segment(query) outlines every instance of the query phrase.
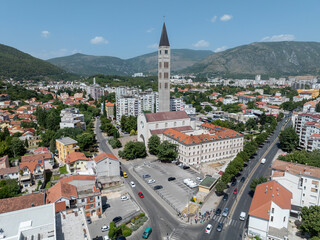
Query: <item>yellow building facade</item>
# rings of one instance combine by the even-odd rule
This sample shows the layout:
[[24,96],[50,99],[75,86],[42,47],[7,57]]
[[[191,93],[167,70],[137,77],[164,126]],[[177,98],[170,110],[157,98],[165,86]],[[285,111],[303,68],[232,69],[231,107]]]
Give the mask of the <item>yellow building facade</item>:
[[297,89],[297,91],[300,97],[300,94],[306,94],[310,93],[311,94],[311,98],[317,98],[319,95],[319,89]]
[[57,139],[56,142],[56,148],[58,151],[58,153],[59,161],[65,163],[68,154],[77,151],[79,148],[80,147],[76,145],[79,143],[75,140],[71,138],[67,137],[62,137],[64,138]]

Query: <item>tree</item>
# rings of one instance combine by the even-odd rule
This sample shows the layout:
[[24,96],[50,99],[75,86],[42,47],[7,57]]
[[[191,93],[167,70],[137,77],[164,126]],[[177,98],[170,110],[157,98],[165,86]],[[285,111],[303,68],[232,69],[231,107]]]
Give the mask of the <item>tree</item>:
[[11,151],[14,157],[21,156],[25,154],[26,152],[26,150],[23,142],[18,138],[17,137],[13,137],[11,141],[10,147],[11,149]]
[[146,149],[144,143],[140,142],[136,142],[130,141],[126,143],[126,144],[123,151],[119,151],[119,156],[127,160],[130,160],[138,158],[143,158],[147,156],[146,151]]
[[122,146],[121,142],[117,139],[115,138],[111,139],[108,140],[108,141],[111,146],[113,149],[117,148],[121,148]]
[[254,192],[257,186],[258,185],[262,183],[264,183],[268,181],[269,180],[265,177],[261,176],[260,178],[253,178],[250,184],[250,189]]
[[299,144],[299,137],[295,131],[293,127],[289,127],[282,131],[281,132],[279,138],[280,144],[280,148],[285,151],[290,152],[294,150]]
[[212,111],[212,107],[208,105],[207,104],[204,108],[205,111],[208,112]]
[[20,186],[19,186],[17,181],[13,179],[9,179],[7,180],[1,180],[0,183],[0,199],[6,198],[13,197],[20,193]]
[[29,147],[28,140],[29,139],[25,139],[24,144],[27,149]]
[[159,154],[158,153],[158,148],[161,142],[159,136],[157,135],[153,135],[149,138],[148,143],[148,145],[149,153],[155,155]]
[[159,159],[160,160],[164,162],[170,162],[174,160],[178,157],[177,146],[176,144],[171,143],[168,141],[163,141],[158,147],[158,151],[157,156]]
[[59,129],[59,125],[61,120],[59,113],[59,111],[57,109],[53,108],[53,110],[52,108],[46,118],[46,128],[52,130],[57,131]]
[[50,149],[50,152],[55,153],[56,149],[56,142],[54,138],[50,140],[50,147],[49,145]]
[[320,101],[317,105],[316,103],[316,107],[315,110],[316,112],[320,112]]
[[94,137],[93,134],[86,132],[83,133],[77,136],[77,140],[80,148],[80,150],[85,151],[83,150],[88,150],[88,148],[92,145],[94,141]]
[[223,192],[227,187],[227,185],[224,181],[220,180],[216,185],[215,188],[218,195],[221,195]]
[[319,237],[320,235],[320,220],[319,222],[320,216],[320,206],[311,206],[309,207],[304,207],[301,209],[301,213],[302,223],[300,227],[300,229],[301,231],[309,233],[312,237],[315,236]]

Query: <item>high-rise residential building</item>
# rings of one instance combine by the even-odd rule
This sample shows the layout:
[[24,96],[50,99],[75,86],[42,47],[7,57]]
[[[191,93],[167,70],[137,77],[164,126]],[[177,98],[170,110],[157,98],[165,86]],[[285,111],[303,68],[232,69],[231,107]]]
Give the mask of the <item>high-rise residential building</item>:
[[62,110],[60,115],[61,117],[60,127],[61,129],[66,128],[79,128],[85,130],[86,128],[86,126],[83,114],[80,114],[79,109],[72,107],[70,107]]
[[165,23],[164,22],[158,50],[158,82],[159,104],[159,112],[166,112],[170,111],[170,46],[167,34]]

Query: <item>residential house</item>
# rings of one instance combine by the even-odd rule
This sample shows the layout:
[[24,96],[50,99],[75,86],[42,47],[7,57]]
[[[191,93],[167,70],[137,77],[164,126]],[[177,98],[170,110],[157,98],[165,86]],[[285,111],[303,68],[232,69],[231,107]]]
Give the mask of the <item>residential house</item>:
[[296,213],[300,212],[301,208],[306,206],[307,207],[315,205],[320,205],[320,168],[315,167],[301,164],[277,160],[272,163],[272,179],[278,182],[287,189],[292,192],[293,196],[292,203],[292,210]]
[[68,154],[75,151],[79,150],[79,146],[77,146],[78,142],[77,141],[72,139],[73,138],[66,137],[62,137],[64,138],[57,139],[56,142],[56,148],[58,151],[58,157],[60,162],[65,163],[65,160]]
[[81,152],[72,152],[68,154],[66,158],[67,170],[70,173],[74,173],[82,171],[86,169],[86,165],[89,159]]
[[84,208],[85,214],[87,217],[101,215],[102,213],[102,203],[100,190],[96,186],[96,181],[95,176],[85,175],[73,175],[63,179],[61,179],[58,183],[52,187],[47,191],[47,196],[46,200],[47,204],[50,203],[55,203],[64,202],[66,209],[77,208]]
[[16,167],[0,168],[0,179],[17,179],[18,181],[19,177],[19,166],[14,166]]
[[120,172],[120,163],[116,156],[112,154],[106,153],[104,152],[93,158],[93,159],[95,163],[95,169],[98,183],[104,188],[116,185],[118,185],[121,183]]
[[67,127],[74,128],[79,128],[84,130],[86,129],[86,125],[84,119],[84,115],[82,114],[80,114],[79,109],[72,107],[70,107],[62,110],[60,115],[61,117],[60,128],[62,129]]
[[9,168],[10,167],[8,155],[1,157],[0,160],[0,169],[7,168]]
[[114,112],[115,103],[108,102],[106,99],[105,104],[106,113],[108,118],[113,118],[115,117]]
[[34,136],[34,133],[30,131],[26,131],[26,132],[22,134],[23,135],[18,138],[22,141],[25,141],[26,139],[29,140]]
[[264,183],[257,186],[251,204],[249,211],[248,236],[257,236],[264,240],[283,240],[287,239],[288,235],[288,227],[291,205],[292,193],[282,185],[276,181],[269,181],[271,182]]

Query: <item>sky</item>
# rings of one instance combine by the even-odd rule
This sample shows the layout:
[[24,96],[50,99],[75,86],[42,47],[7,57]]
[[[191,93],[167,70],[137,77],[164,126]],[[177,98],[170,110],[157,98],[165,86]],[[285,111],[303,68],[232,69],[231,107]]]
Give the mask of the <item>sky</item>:
[[254,42],[265,41],[315,41],[320,42],[320,21],[319,14],[320,0],[160,0],[35,0],[0,0],[0,43],[13,47],[42,59],[47,59],[80,53],[101,56],[113,56],[126,59],[155,51],[159,43],[163,21],[165,20],[171,48],[183,48],[203,50],[211,50],[216,52]]

